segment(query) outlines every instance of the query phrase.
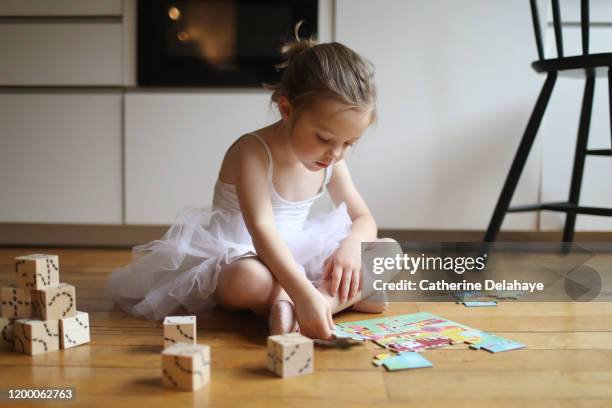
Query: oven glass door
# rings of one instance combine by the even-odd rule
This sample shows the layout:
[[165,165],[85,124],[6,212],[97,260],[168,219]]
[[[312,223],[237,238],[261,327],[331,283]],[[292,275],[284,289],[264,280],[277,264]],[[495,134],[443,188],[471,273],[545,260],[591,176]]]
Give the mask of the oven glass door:
[[217,86],[259,86],[263,83],[277,80],[279,75],[274,66],[281,62],[279,50],[283,43],[293,37],[293,28],[298,21],[304,21],[300,31],[300,37],[316,36],[318,0],[193,0],[168,1],[162,0],[140,0],[138,4],[138,79],[140,85]]

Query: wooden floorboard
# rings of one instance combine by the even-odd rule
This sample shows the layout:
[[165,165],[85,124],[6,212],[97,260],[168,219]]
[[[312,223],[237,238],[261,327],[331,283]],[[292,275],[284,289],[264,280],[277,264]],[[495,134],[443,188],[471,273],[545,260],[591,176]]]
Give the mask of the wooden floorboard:
[[[319,347],[315,348],[315,372],[311,375],[287,379],[276,378],[265,369],[266,322],[248,313],[232,313],[218,309],[198,316],[198,342],[212,346],[211,384],[195,393],[168,390],[161,386],[162,329],[161,324],[130,316],[118,310],[105,297],[103,291],[108,274],[115,268],[129,262],[130,250],[60,249],[0,249],[0,285],[11,284],[13,277],[13,257],[38,252],[60,254],[61,280],[77,286],[77,309],[90,312],[91,344],[30,357],[7,350],[0,350],[0,388],[17,387],[75,387],[77,400],[69,406],[113,407],[136,406],[146,407],[237,406],[261,407],[280,406],[302,407],[323,406],[388,406],[517,407],[612,407],[612,303],[503,303],[494,308],[468,308],[452,303],[392,303],[385,316],[426,311],[525,343],[528,349],[496,354],[468,349],[463,343],[444,349],[426,351],[425,356],[434,364],[434,368],[390,373],[371,365],[371,358],[381,350],[371,342],[344,350]],[[373,317],[348,311],[335,317],[337,322]],[[21,402],[18,407],[41,406]]]

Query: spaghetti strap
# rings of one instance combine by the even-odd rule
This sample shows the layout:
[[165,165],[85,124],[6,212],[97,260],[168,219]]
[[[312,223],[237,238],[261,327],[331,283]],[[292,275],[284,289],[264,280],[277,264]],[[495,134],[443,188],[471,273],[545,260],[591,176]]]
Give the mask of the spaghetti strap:
[[[268,170],[267,178],[272,184],[273,168],[273,164],[272,155],[270,150],[267,144],[263,138],[257,133],[251,132],[246,135],[253,135],[261,142],[265,149],[267,154],[269,163]],[[331,178],[333,171],[333,166],[329,165],[325,170],[325,175],[324,180],[319,193],[322,193],[325,189]]]
[[326,186],[327,186],[331,178],[333,171],[333,165],[331,165],[326,168],[326,172],[324,181],[323,185]]
[[269,163],[267,176],[268,180],[272,180],[273,168],[272,154],[267,144],[261,136],[256,133],[252,132],[247,134],[252,135],[256,137],[263,145],[266,151],[268,158]]

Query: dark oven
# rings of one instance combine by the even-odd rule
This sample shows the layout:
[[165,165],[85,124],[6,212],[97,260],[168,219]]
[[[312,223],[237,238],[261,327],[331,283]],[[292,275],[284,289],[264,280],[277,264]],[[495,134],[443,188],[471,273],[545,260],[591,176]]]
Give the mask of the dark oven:
[[186,0],[176,1],[154,0],[138,0],[138,83],[142,86],[200,86],[223,87],[259,87],[262,83],[276,81],[279,75],[274,65],[281,62],[279,50],[283,42],[293,37],[293,28],[298,21],[304,21],[300,29],[300,37],[317,34],[318,0]]

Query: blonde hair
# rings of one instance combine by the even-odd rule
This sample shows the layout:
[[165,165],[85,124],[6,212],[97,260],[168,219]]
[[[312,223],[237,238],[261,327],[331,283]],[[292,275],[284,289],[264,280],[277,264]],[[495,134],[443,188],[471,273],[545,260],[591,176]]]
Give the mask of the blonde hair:
[[280,80],[277,84],[264,84],[265,88],[272,90],[271,101],[277,104],[280,96],[285,96],[290,102],[297,117],[300,113],[316,100],[327,97],[336,99],[352,108],[357,108],[370,110],[371,123],[376,122],[376,88],[374,82],[374,65],[349,48],[336,42],[318,44],[314,38],[300,39],[298,32],[302,22],[295,25],[295,40],[287,42],[280,50],[286,61],[275,67],[283,71]]

